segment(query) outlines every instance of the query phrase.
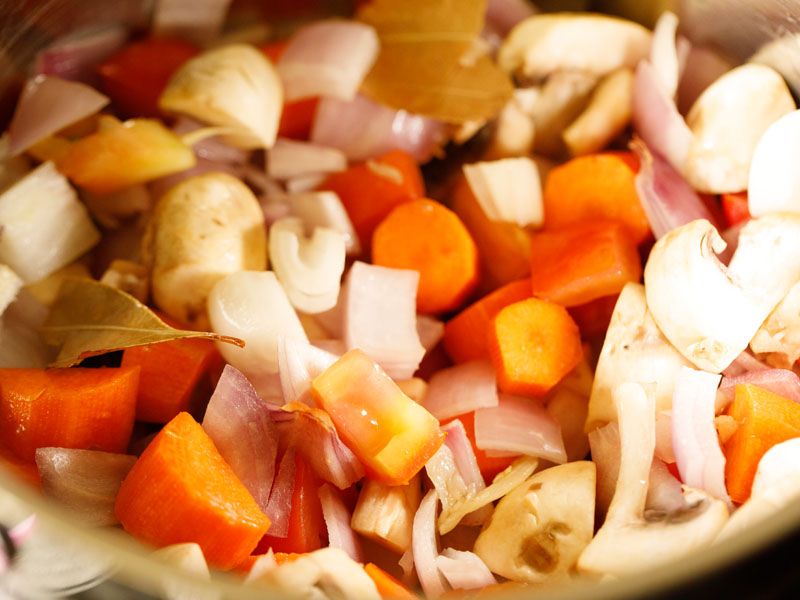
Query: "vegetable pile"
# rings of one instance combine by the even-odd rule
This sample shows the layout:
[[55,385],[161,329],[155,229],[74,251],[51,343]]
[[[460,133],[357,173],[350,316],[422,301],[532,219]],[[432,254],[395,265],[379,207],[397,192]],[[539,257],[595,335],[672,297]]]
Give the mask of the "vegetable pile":
[[267,15],[226,13],[228,2],[210,2],[190,16],[171,0],[159,0],[146,36],[91,34],[72,63],[53,56],[77,51],[61,41],[41,51],[0,143],[0,463],[95,527],[121,527],[175,566],[208,576],[208,567],[240,573],[244,582],[322,598],[433,598],[625,576],[709,548],[800,496],[800,209],[794,164],[800,153],[800,113],[782,76],[766,64],[735,65],[682,37],[674,14],[663,13],[652,31],[630,20],[586,13],[541,14],[524,0],[368,0],[347,17],[292,20],[293,27],[271,29]]

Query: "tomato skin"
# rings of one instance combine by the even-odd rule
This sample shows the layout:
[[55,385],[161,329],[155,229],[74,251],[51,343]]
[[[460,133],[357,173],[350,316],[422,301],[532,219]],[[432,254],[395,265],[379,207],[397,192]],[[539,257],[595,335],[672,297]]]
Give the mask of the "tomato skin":
[[723,212],[725,217],[725,221],[728,227],[732,227],[749,219],[750,217],[748,201],[748,192],[744,191],[745,192],[721,194],[720,199]]

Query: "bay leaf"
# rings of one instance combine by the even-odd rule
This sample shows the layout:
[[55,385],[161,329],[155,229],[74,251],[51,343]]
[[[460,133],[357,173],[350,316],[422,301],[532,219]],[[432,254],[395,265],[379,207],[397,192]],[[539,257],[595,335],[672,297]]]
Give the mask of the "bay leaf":
[[487,0],[374,0],[359,10],[358,19],[376,28],[381,44],[379,56],[362,84],[361,92],[375,101],[391,107],[453,123],[494,118],[511,96],[514,88],[507,75],[499,69],[485,51],[480,51],[479,34],[483,26]]
[[57,358],[50,366],[59,367],[69,367],[88,357],[126,348],[182,338],[200,338],[229,343],[243,347],[245,342],[237,338],[211,333],[176,329],[166,324],[150,309],[132,296],[111,286],[90,279],[67,278],[62,283],[59,294],[41,331],[45,343],[61,347]]

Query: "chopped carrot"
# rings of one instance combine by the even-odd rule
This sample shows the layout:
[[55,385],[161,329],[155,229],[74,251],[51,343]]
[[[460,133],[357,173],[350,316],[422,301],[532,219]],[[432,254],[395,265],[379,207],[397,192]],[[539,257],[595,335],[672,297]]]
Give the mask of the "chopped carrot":
[[388,573],[373,563],[367,563],[364,567],[365,571],[375,584],[379,594],[384,600],[418,600],[418,596],[413,593],[410,589]]
[[312,396],[317,404],[329,414],[340,437],[361,461],[370,477],[388,485],[402,485],[407,483],[424,465],[443,443],[445,435],[440,431],[438,421],[423,407],[404,394],[373,360],[359,349],[351,349],[311,382]]
[[456,419],[460,420],[464,427],[466,435],[471,445],[480,471],[487,485],[490,484],[496,475],[507,468],[518,457],[514,456],[488,456],[485,451],[477,447],[475,435],[474,418],[475,414],[474,411],[454,417],[442,423],[444,425]]
[[488,328],[493,317],[505,306],[532,296],[531,289],[531,279],[527,278],[511,282],[485,296],[469,306],[445,323],[443,344],[450,357],[457,363],[489,358],[489,352],[486,343]]
[[606,334],[619,294],[614,294],[600,297],[583,304],[569,307],[568,311],[570,315],[575,321],[579,328],[582,338],[588,340],[602,340]]
[[207,561],[220,569],[229,569],[241,563],[254,549],[269,526],[269,520],[260,510],[250,494],[221,456],[204,429],[186,412],[179,414],[165,426],[147,447],[122,483],[115,503],[115,514],[125,529],[140,540],[159,546],[195,541],[200,546]]
[[216,366],[222,359],[213,341],[196,338],[184,338],[126,349],[123,354],[122,366],[138,365],[141,369],[139,389],[136,411],[136,421],[156,423],[167,423],[180,412],[199,409],[202,399],[207,400],[213,391],[211,380],[211,374]]
[[0,440],[19,457],[29,462],[34,462],[36,449],[42,447],[60,447],[78,449],[95,449],[118,453],[126,450],[133,428],[139,379],[139,367],[122,368],[22,369],[0,369]]
[[182,40],[163,38],[147,38],[127,45],[98,68],[102,81],[103,88],[113,101],[115,107],[128,117],[157,117],[163,115],[158,106],[158,99],[175,71],[188,60],[200,52],[198,47]]
[[733,501],[741,503],[749,498],[754,477],[760,459],[772,446],[791,438],[800,437],[800,404],[794,402],[751,384],[736,385],[734,400],[728,408],[727,413],[737,422],[737,429],[724,445],[724,453],[726,457],[725,475],[728,492]]
[[329,175],[318,188],[333,191],[339,196],[351,220],[363,248],[367,251],[371,242],[374,229],[395,207],[401,204],[424,196],[425,190],[421,172],[413,156],[401,150],[394,150],[380,157],[352,166],[345,171]]
[[485,293],[518,279],[528,277],[530,272],[530,243],[528,231],[517,224],[493,221],[487,217],[465,178],[461,176],[455,186],[450,198],[450,204],[452,209],[464,223],[471,234],[478,248],[481,267],[481,275],[480,290]]
[[494,318],[489,329],[487,342],[501,391],[515,395],[543,396],[565,376],[577,366],[584,354],[578,327],[563,306],[537,298],[530,298],[510,305],[500,310]]
[[417,310],[421,313],[440,313],[458,308],[475,288],[479,277],[478,254],[476,246],[467,229],[454,212],[436,201],[425,199],[418,199],[398,205],[375,229],[372,242],[372,256],[374,264],[392,268],[417,270],[420,274],[417,296]]
[[651,237],[650,228],[635,187],[635,177],[639,167],[638,160],[632,152],[606,152],[578,157],[552,169],[546,177],[543,189],[543,200],[545,215],[544,229],[558,229],[578,222],[601,219],[618,219],[625,224],[634,243],[638,244]]
[[619,293],[627,282],[638,282],[642,273],[641,259],[636,246],[621,222],[610,220],[581,222],[558,230],[537,232],[531,236],[531,270],[532,292],[534,296],[548,299],[564,306],[575,306],[586,303],[601,297]]
[[720,197],[721,204],[727,226],[731,227],[747,220],[750,218],[748,199],[748,194],[746,190],[742,192],[721,194]]

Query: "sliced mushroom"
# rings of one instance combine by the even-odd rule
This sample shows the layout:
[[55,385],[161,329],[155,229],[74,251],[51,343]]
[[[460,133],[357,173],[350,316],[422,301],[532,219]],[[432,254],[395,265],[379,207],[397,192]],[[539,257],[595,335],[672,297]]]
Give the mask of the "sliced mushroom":
[[472,191],[486,216],[493,221],[514,223],[522,227],[529,226],[540,227],[543,222],[544,212],[541,186],[538,169],[534,161],[527,157],[519,157],[467,164],[463,166],[463,171]]
[[283,101],[282,87],[277,71],[263,53],[251,46],[244,44],[234,44],[209,50],[186,62],[172,77],[159,99],[159,106],[165,111],[185,114],[210,124],[230,128],[233,133],[225,138],[230,145],[247,149],[270,148],[275,142]]
[[599,77],[622,67],[632,68],[649,54],[652,35],[648,29],[632,21],[601,15],[561,13],[535,15],[524,20],[512,29],[499,51],[498,62],[501,68],[521,79],[539,80],[556,71],[579,71]]
[[778,368],[791,369],[800,357],[800,282],[793,286],[787,294],[778,304],[759,328],[750,342],[750,349],[761,357],[767,364]]
[[596,472],[594,463],[587,461],[577,461],[549,468],[533,476],[501,499],[492,516],[475,542],[474,551],[494,573],[513,580],[535,583],[569,577],[574,568],[578,557],[592,538],[594,522]]
[[671,407],[674,379],[680,368],[690,364],[662,334],[647,306],[644,285],[629,282],[623,289],[617,301],[599,357],[591,391],[585,430],[589,432],[607,423],[616,421],[616,410],[613,403],[612,390],[618,385],[627,381],[632,381],[642,384],[654,401],[659,410],[667,410]]
[[655,404],[638,383],[626,383],[616,387],[613,394],[618,413],[621,442],[621,460],[616,490],[603,525],[580,556],[577,565],[578,571],[587,574],[620,576],[644,570],[680,557],[691,551],[710,545],[727,520],[728,510],[725,503],[702,492],[683,486],[687,507],[671,512],[645,514],[645,505],[655,442]]
[[421,498],[419,478],[415,477],[408,484],[401,486],[388,486],[374,480],[367,479],[359,494],[358,500],[352,515],[351,526],[356,532],[398,553],[404,553],[411,545],[413,518],[419,506]]
[[687,122],[694,136],[690,146],[684,173],[688,181],[699,191],[710,193],[736,192],[747,189],[750,166],[757,143],[769,126],[781,117],[796,109],[790,90],[783,79],[775,70],[764,65],[746,64],[733,69],[721,77],[705,90],[695,102],[687,116]]
[[800,160],[800,110],[794,110],[774,122],[762,135],[756,146],[750,166],[748,185],[748,208],[751,215],[758,217],[774,212],[789,212],[800,213],[800,177],[798,177],[797,165]]

